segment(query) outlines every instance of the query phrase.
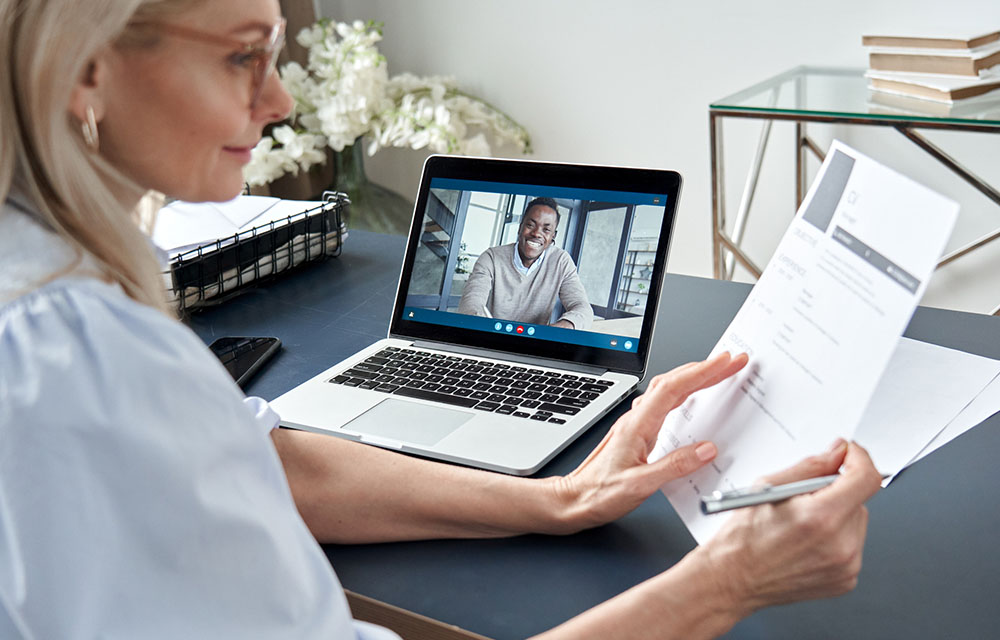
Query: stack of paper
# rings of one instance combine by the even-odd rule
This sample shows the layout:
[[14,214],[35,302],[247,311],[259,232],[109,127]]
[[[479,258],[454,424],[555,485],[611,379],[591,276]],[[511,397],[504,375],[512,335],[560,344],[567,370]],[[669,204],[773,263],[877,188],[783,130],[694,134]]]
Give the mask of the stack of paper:
[[322,202],[287,200],[272,197],[252,196],[240,196],[231,201],[222,203],[193,203],[176,201],[165,207],[158,214],[152,236],[154,243],[173,257],[196,247],[218,242],[225,243],[232,240],[241,232],[273,222],[279,221],[321,205]]
[[863,37],[862,42],[869,50],[869,69],[867,73],[870,88],[877,92],[899,95],[942,103],[951,103],[987,95],[1000,88],[1000,31],[966,37],[915,37],[868,35]]
[[713,351],[748,352],[750,363],[731,379],[693,395],[667,417],[650,460],[658,459],[676,448],[702,440],[714,440],[720,451],[715,461],[690,476],[662,488],[699,543],[711,538],[729,516],[725,514],[706,516],[700,511],[700,498],[715,491],[730,491],[750,486],[758,479],[824,450],[836,437],[857,440],[868,448],[879,471],[891,475],[1000,408],[1000,362],[900,338],[927,285],[957,217],[958,205],[836,141],[801,207],[759,281]]

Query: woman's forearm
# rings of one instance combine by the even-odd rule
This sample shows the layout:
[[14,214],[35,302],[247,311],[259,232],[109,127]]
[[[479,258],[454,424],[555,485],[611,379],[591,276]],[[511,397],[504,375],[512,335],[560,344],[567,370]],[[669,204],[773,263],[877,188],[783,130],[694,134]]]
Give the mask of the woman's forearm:
[[317,539],[323,542],[358,543],[437,538],[499,537],[531,532],[559,534],[576,530],[575,502],[557,479],[525,479],[424,460],[329,436],[280,428],[272,436],[282,461],[299,511]]
[[749,612],[732,600],[717,569],[704,560],[703,553],[700,548],[693,551],[674,567],[621,594],[538,636],[536,640],[555,640],[585,638],[645,639],[668,640],[674,639],[693,640],[713,638],[724,633]]

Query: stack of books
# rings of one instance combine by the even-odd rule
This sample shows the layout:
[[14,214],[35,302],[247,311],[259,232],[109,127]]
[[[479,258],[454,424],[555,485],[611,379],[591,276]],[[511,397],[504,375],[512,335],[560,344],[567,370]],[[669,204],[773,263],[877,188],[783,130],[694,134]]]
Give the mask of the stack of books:
[[948,104],[979,97],[1000,98],[1000,79],[1000,30],[972,37],[917,37],[865,35],[862,41],[869,51],[869,68],[866,74],[871,89],[878,92]]

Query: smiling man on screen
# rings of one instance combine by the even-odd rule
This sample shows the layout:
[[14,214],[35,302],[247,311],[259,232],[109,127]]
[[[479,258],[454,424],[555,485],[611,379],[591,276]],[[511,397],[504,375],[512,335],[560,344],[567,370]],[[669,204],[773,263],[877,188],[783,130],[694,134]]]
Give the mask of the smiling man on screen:
[[573,260],[567,252],[553,245],[560,219],[555,200],[543,197],[533,199],[528,205],[522,218],[516,242],[487,249],[477,260],[463,292],[458,309],[460,313],[542,325],[548,325],[558,299],[566,310],[551,326],[573,329],[589,329],[593,319],[593,312]]

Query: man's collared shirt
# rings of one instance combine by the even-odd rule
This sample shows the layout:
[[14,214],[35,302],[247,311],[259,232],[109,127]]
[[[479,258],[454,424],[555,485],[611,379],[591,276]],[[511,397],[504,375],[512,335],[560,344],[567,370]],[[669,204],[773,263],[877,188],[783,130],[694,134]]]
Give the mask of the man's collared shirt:
[[548,248],[534,261],[530,267],[525,267],[523,263],[516,242],[515,244],[512,261],[516,270],[521,274],[525,276],[529,275],[538,269],[548,253]]

